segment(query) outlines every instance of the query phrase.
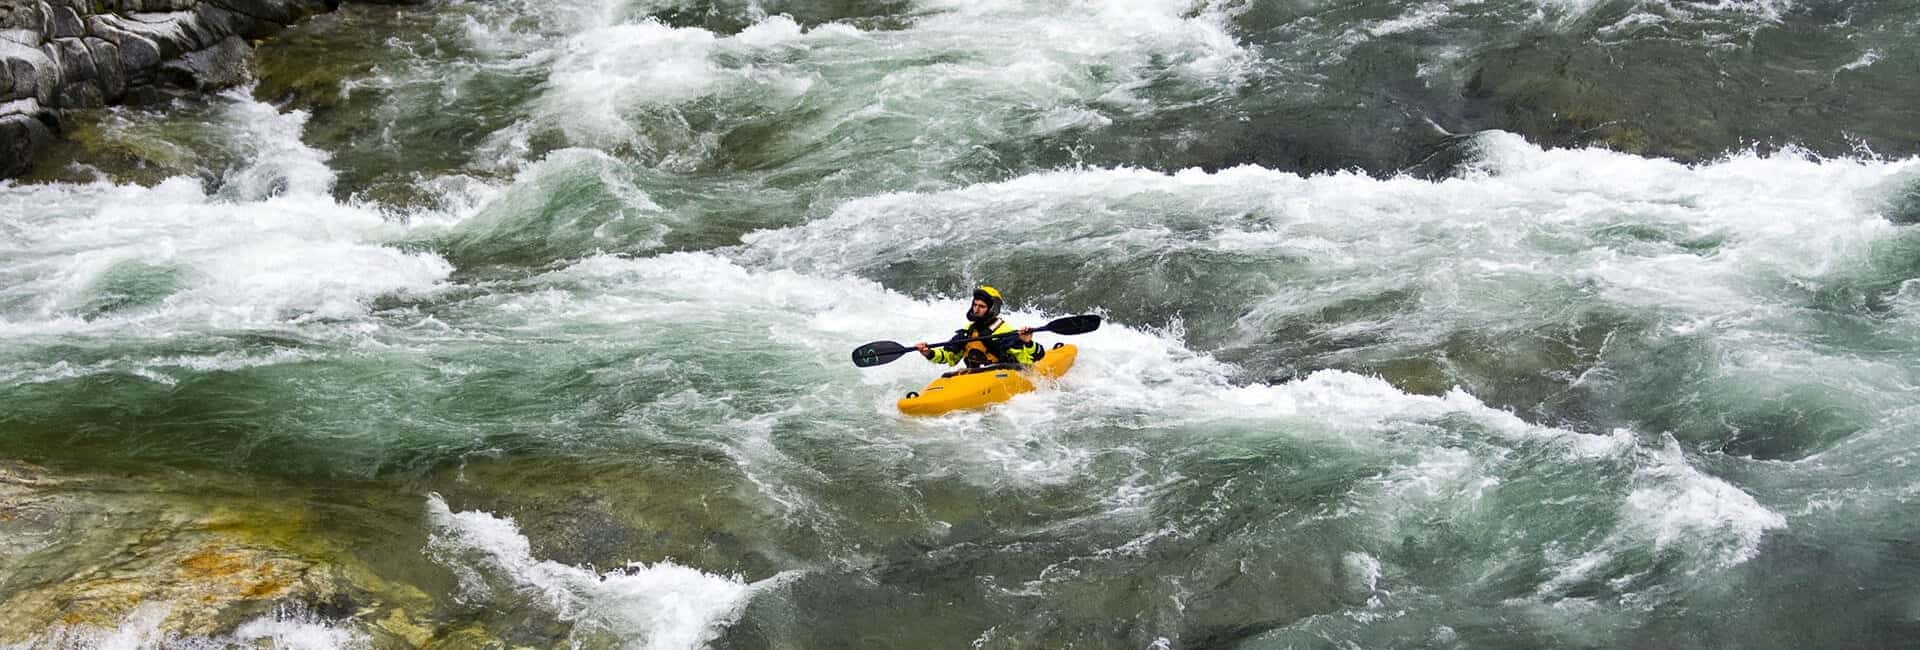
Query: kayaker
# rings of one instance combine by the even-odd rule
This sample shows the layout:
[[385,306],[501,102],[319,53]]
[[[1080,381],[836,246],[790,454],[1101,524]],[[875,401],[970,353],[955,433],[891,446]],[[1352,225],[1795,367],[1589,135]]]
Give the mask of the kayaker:
[[964,343],[950,342],[935,349],[925,342],[916,343],[914,347],[926,358],[935,363],[951,365],[964,361],[969,371],[989,367],[1025,367],[1044,357],[1045,350],[1033,341],[1031,327],[1014,328],[999,318],[1003,302],[1001,293],[991,286],[981,285],[974,290],[967,316],[969,324],[956,332],[950,341],[993,335],[991,339]]

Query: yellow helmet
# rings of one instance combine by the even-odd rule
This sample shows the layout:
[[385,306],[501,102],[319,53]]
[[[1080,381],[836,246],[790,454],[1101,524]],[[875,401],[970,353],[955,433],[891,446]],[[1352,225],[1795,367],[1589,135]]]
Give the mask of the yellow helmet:
[[998,318],[1003,302],[1001,293],[994,287],[982,284],[975,288],[973,292],[973,298],[985,302],[987,306],[985,314],[979,318],[973,318],[971,304],[968,309],[968,319],[978,322],[990,323]]

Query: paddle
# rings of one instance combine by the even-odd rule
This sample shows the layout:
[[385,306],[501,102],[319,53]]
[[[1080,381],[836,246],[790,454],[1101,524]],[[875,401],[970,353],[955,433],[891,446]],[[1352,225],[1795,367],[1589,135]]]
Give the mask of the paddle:
[[[859,367],[869,367],[890,363],[906,353],[916,351],[915,347],[902,345],[893,341],[875,341],[852,350],[852,362]],[[1033,328],[1033,332],[1051,332],[1064,335],[1082,334],[1093,331],[1099,327],[1101,320],[1100,315],[1088,314],[1056,319],[1042,326]],[[942,342],[935,347],[979,341],[992,338],[1018,336],[1014,332],[995,336],[976,337]]]

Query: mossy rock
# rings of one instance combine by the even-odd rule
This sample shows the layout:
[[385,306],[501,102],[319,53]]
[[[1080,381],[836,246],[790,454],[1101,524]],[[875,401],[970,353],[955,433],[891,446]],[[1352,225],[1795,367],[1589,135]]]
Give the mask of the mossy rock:
[[348,81],[370,77],[378,65],[377,57],[360,54],[387,51],[386,40],[397,31],[427,29],[424,12],[410,12],[390,6],[351,4],[333,12],[316,16],[277,34],[273,38],[255,43],[251,73],[256,82],[254,93],[256,99],[288,107],[318,112],[337,108],[348,99],[344,89]]
[[63,123],[63,137],[55,140],[20,179],[26,182],[90,182],[102,177],[116,183],[152,186],[168,178],[201,174],[206,170],[201,166],[210,152],[197,150],[187,142],[126,132],[108,127],[107,122],[114,114],[108,110],[69,111]]

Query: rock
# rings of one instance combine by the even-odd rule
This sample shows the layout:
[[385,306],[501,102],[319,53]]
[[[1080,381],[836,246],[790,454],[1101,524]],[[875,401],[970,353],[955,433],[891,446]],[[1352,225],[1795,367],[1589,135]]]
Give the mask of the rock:
[[166,12],[162,13],[135,13],[126,15],[130,24],[148,29],[147,34],[157,42],[163,40],[171,42],[177,48],[180,55],[212,46],[229,34],[215,34],[204,27],[193,12]]
[[158,66],[162,59],[159,46],[146,37],[121,28],[117,23],[100,16],[91,16],[88,21],[89,33],[116,46],[120,55],[121,67],[130,85],[149,77],[152,69]]
[[125,94],[128,82],[119,48],[114,43],[94,37],[88,37],[84,41],[90,52],[105,101],[111,103],[118,102]]
[[[252,620],[283,615],[326,622],[356,620],[376,637],[374,647],[416,647],[442,635],[435,620],[408,614],[435,610],[434,598],[410,584],[388,581],[334,538],[322,537],[312,524],[336,507],[307,495],[296,499],[258,498],[247,484],[230,493],[218,486],[182,486],[179,479],[152,480],[104,475],[55,477],[44,469],[0,459],[0,576],[6,576],[6,592],[0,592],[0,647],[77,647],[61,639],[98,639],[135,621],[154,632],[152,637],[128,640],[127,647],[173,646],[161,641],[227,636]],[[381,513],[376,521],[413,516],[411,507],[402,514]],[[377,642],[411,640],[407,645]]]
[[11,45],[0,45],[0,60],[4,60],[11,70],[14,82],[14,97],[34,97],[41,105],[52,105],[59,78],[59,68],[44,50]]
[[58,110],[99,107],[114,103],[165,102],[187,93],[227,88],[247,81],[252,48],[248,41],[272,34],[301,19],[338,8],[339,0],[0,0],[0,103],[30,98],[36,113],[17,120],[18,112],[6,113],[5,163],[0,165],[0,177],[16,176],[27,167],[20,157],[45,151],[49,134],[61,133]]
[[50,45],[50,53],[58,53],[57,62],[61,70],[61,79],[56,97],[56,106],[63,109],[96,108],[105,106],[105,94],[98,80],[98,76],[91,52],[80,38],[59,39]]
[[[53,545],[65,531],[64,524],[72,523],[67,516],[71,508],[67,500],[56,495],[63,482],[50,476],[44,469],[16,461],[0,461],[0,574],[9,575],[9,585],[27,583],[48,577],[35,575],[33,557]],[[0,148],[9,148],[16,140],[11,128],[19,116],[0,116]],[[0,611],[0,619],[4,619],[5,613]]]
[[9,99],[28,98],[37,98],[38,94],[39,75],[36,67],[31,60],[25,57],[16,57],[8,56],[4,53],[0,53],[0,64],[4,64],[9,70],[9,76],[11,80],[11,90],[6,95]]
[[282,26],[290,25],[299,19],[325,10],[325,3],[308,0],[287,1],[283,0],[206,0],[200,4],[206,5],[211,4],[238,13],[258,19],[272,22]]
[[14,6],[8,18],[8,27],[38,33],[44,33],[46,20],[41,11],[38,3],[21,3]]
[[4,78],[6,84],[0,87],[0,101],[9,101],[17,99],[28,98],[34,95],[30,78],[22,78],[16,74],[16,70],[25,75],[31,75],[30,65],[23,60],[19,59],[0,57],[0,69],[4,69],[5,73],[0,73],[0,78]]
[[83,109],[104,107],[106,103],[104,91],[94,81],[89,80],[62,84],[55,96],[56,105],[63,109]]
[[213,46],[230,34],[216,34],[205,28],[193,12],[170,12],[168,13],[134,14],[130,16],[163,30],[156,35],[156,41],[160,38],[169,38],[180,48],[176,57]]
[[200,13],[191,11],[171,13],[170,15],[179,16],[178,23],[182,29],[192,35],[199,49],[211,48],[231,36],[240,35],[245,37],[247,29],[233,29],[234,26],[226,23],[217,23],[204,20]]
[[[94,82],[98,77],[92,53],[81,38],[61,38],[48,43],[46,50],[60,70],[60,83],[63,87],[77,84]],[[76,108],[80,106],[61,104],[62,108]]]
[[[46,60],[46,64],[29,59],[37,69],[35,75],[36,87],[52,86],[56,94],[63,81],[64,67],[61,60],[62,54],[57,43],[49,42],[42,46],[41,51]],[[43,103],[48,103],[42,98]]]
[[[210,160],[213,155],[145,134],[118,130],[96,119],[76,119],[62,125],[58,139],[45,151],[39,154],[32,168],[22,180],[26,182],[66,182],[85,183],[104,178],[116,184],[134,184],[152,186],[174,177],[195,175],[203,172],[202,163],[217,166],[225,163]],[[88,302],[81,311],[133,307],[168,290],[166,284],[173,280],[170,270],[129,264],[126,274],[104,276],[101,299]],[[109,291],[123,292],[119,297],[107,297]],[[134,98],[131,91],[125,101],[150,98]],[[138,87],[151,91],[155,86],[147,85]]]
[[170,20],[155,20],[155,16],[172,16],[172,14],[147,14],[145,20],[138,20],[128,17],[109,15],[94,16],[89,18],[89,29],[94,35],[111,40],[115,40],[104,32],[120,32],[133,34],[144,38],[156,46],[161,60],[168,60],[197,49],[189,36]]
[[84,24],[75,10],[69,7],[54,7],[49,10],[52,16],[52,22],[51,36],[55,38],[71,38],[83,36],[85,32]]
[[193,11],[198,22],[211,31],[228,35],[239,35],[249,39],[266,37],[283,28],[278,24],[256,19],[212,4],[200,4]]
[[40,33],[23,29],[13,28],[0,28],[0,43],[9,43],[36,48],[45,40]]
[[329,56],[330,52],[359,50],[381,47],[382,41],[368,34],[380,32],[366,23],[406,20],[397,10],[363,10],[337,13],[318,18],[306,28],[297,29],[260,45],[254,54],[255,97],[262,101],[313,112],[332,110],[352,100],[343,90],[345,80],[363,77],[372,73],[373,64],[365,57],[345,57]]
[[122,69],[126,71],[130,85],[137,81],[143,81],[151,77],[151,72],[162,61],[159,46],[146,38],[135,35],[129,35],[128,39],[116,43],[120,53]]
[[220,90],[244,83],[248,78],[248,61],[252,50],[245,40],[237,36],[230,36],[213,47],[191,53],[162,65],[157,80],[162,83],[182,88],[204,91]]

